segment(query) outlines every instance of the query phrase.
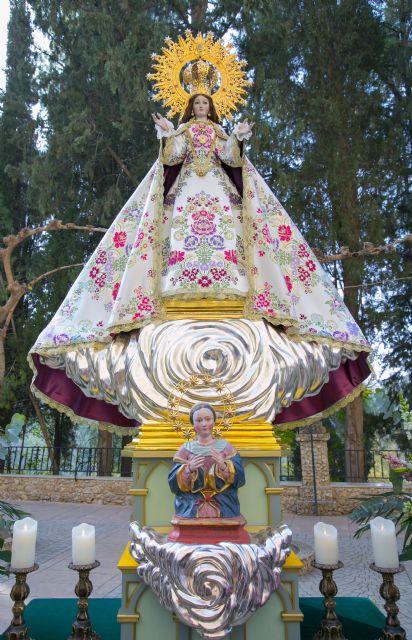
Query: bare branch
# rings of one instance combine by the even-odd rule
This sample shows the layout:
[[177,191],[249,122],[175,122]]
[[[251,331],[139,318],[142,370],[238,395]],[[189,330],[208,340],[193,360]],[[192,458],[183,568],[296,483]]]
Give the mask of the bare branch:
[[36,284],[47,277],[57,272],[72,268],[80,267],[84,266],[85,263],[74,263],[76,264],[66,265],[62,266],[46,272],[40,275],[33,279],[27,284],[27,288],[30,289]]

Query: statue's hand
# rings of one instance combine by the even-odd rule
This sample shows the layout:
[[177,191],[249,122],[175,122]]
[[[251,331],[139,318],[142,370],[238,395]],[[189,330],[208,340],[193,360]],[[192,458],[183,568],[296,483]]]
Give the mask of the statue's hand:
[[189,471],[192,472],[196,471],[199,468],[203,466],[204,462],[204,458],[203,456],[199,454],[192,457],[189,463]]
[[252,131],[253,128],[255,123],[253,122],[249,122],[248,119],[245,119],[244,122],[238,124],[237,126],[237,130],[239,134],[247,134]]
[[153,113],[151,115],[155,125],[159,126],[162,130],[167,131],[168,131],[169,127],[169,123],[166,118],[165,118],[159,113]]
[[219,469],[224,470],[227,466],[225,461],[223,455],[214,449],[212,449],[211,452],[211,456],[216,464],[218,465]]

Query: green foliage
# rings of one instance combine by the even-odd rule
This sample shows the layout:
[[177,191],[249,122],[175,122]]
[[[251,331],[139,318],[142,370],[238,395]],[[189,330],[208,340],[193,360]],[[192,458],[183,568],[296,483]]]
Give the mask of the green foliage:
[[[392,520],[396,527],[396,532],[398,536],[401,532],[404,536],[402,551],[399,557],[401,561],[412,559],[412,496],[402,491],[402,478],[398,473],[397,478],[397,484],[393,491],[383,493],[378,496],[371,497],[365,496],[360,505],[353,509],[348,517],[359,526],[353,537],[358,538],[370,529],[370,520],[379,516]],[[399,477],[401,481],[400,488],[398,481]]]
[[0,499],[0,575],[8,576],[7,564],[10,562],[11,554],[10,550],[4,550],[4,544],[6,539],[10,536],[12,525],[17,520],[26,517],[27,513]]
[[19,414],[14,414],[9,424],[5,426],[3,433],[0,433],[0,461],[5,459],[7,447],[17,445],[20,439],[20,434],[26,422],[26,416]]

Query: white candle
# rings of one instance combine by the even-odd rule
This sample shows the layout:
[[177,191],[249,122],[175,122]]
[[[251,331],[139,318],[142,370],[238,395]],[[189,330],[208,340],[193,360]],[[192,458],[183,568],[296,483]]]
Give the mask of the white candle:
[[377,517],[370,520],[370,524],[372,543],[372,547],[375,565],[381,568],[399,568],[399,560],[396,539],[395,525],[392,521],[381,517]]
[[83,523],[72,529],[72,561],[74,565],[85,565],[94,563],[96,558],[95,553],[95,527],[84,523]]
[[35,562],[35,552],[38,522],[30,517],[25,518],[17,521],[13,524],[12,550],[11,561],[11,566],[16,569],[29,568],[33,566]]
[[322,522],[318,522],[314,527],[315,557],[315,561],[320,564],[329,565],[333,565],[337,564],[339,559],[337,531],[336,527],[326,524]]

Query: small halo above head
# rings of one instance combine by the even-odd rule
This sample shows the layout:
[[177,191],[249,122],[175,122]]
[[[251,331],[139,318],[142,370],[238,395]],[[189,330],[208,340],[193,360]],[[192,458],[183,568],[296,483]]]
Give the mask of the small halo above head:
[[194,425],[194,414],[198,411],[202,409],[206,409],[210,410],[213,415],[214,419],[215,422],[217,418],[216,413],[214,409],[210,404],[201,402],[202,403],[198,403],[192,407],[189,415],[189,419],[191,424]]

